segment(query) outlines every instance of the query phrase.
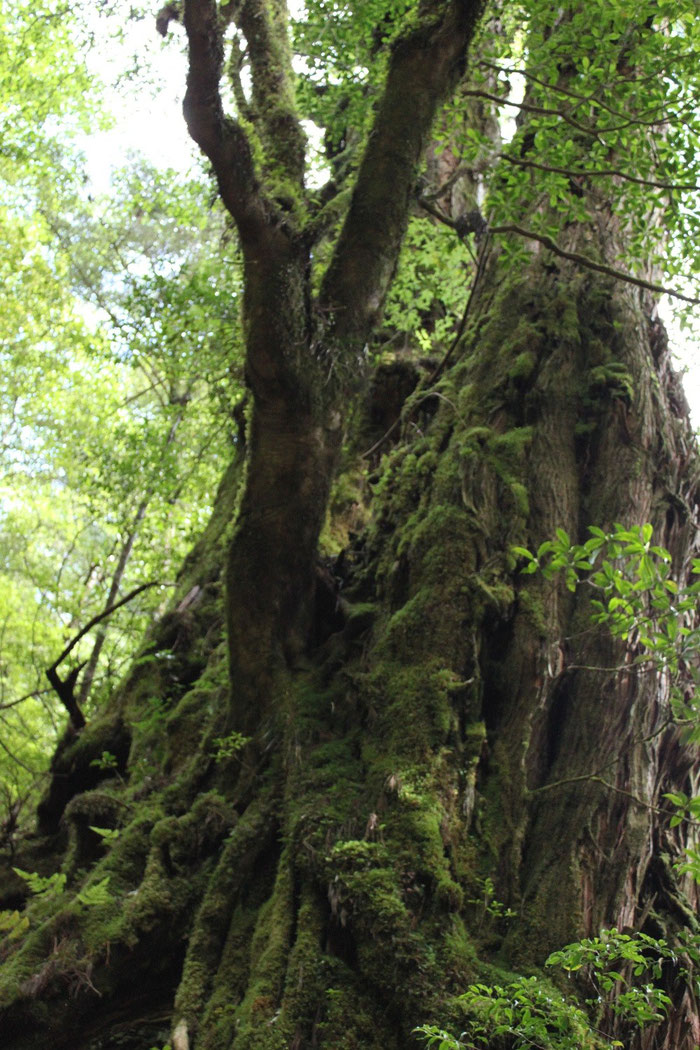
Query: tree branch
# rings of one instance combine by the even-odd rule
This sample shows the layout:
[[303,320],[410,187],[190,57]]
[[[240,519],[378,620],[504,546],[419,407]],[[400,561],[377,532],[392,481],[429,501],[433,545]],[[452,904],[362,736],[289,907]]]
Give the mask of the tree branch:
[[139,585],[117,602],[109,606],[90,620],[84,626],[75,636],[58,657],[51,666],[50,670],[55,670],[71,652],[82,638],[98,623],[114,612],[119,608],[126,604],[139,594],[148,589],[159,585],[159,581],[152,581],[147,583]]
[[48,689],[36,689],[14,700],[0,703],[0,711],[8,710],[20,705],[30,699],[35,699],[49,692]]
[[603,169],[575,170],[543,164],[501,152],[498,156],[511,164],[564,175],[570,178],[617,177],[636,184],[655,188],[671,190],[700,192],[700,186],[694,183],[676,183],[653,180],[635,176],[620,169]]
[[527,239],[535,240],[558,256],[574,262],[591,270],[605,274],[614,278],[661,295],[667,295],[694,304],[700,304],[700,298],[690,296],[665,286],[648,281],[594,260],[579,253],[567,251],[559,247],[550,236],[525,229],[515,224],[507,224],[500,226],[489,227],[492,234],[515,233]]
[[483,98],[491,101],[498,105],[512,107],[521,111],[546,116],[557,117],[575,129],[591,137],[602,141],[599,136],[617,132],[631,126],[655,127],[669,123],[673,120],[683,123],[681,116],[645,119],[638,117],[626,119],[621,124],[600,126],[586,125],[576,120],[565,110],[536,105],[532,103],[523,102],[516,102],[498,95],[479,89],[466,89],[463,94],[472,97]]
[[184,21],[189,47],[189,66],[183,111],[190,135],[209,159],[214,169],[223,202],[235,221],[244,247],[258,242],[269,225],[270,209],[264,200],[255,171],[252,150],[247,135],[238,123],[225,115],[219,89],[223,59],[222,31],[215,0],[185,0]]
[[520,110],[520,111],[559,118],[577,130],[589,136],[597,138],[600,130],[608,130],[595,128],[583,124],[573,118],[563,110],[549,107],[539,106],[532,103],[522,102],[516,102],[509,99],[481,89],[465,89],[464,94],[471,97],[481,98],[491,101],[500,106],[506,106]]
[[278,168],[299,187],[303,186],[305,162],[306,141],[296,109],[294,78],[287,37],[287,19],[285,6],[275,0],[243,0],[239,7],[231,2],[235,23],[243,34],[248,45],[247,52],[251,67],[253,96],[253,112],[263,140]]
[[[568,251],[558,246],[551,236],[532,231],[515,224],[486,227],[488,234],[499,234],[514,233],[528,239],[537,241],[558,256],[574,262],[588,269],[605,274],[614,278],[661,295],[667,295],[694,304],[700,304],[700,298],[689,296],[668,287],[648,281],[594,260],[580,253]],[[430,201],[418,197],[418,202],[423,209],[444,224],[455,230],[461,238],[465,233],[462,217],[454,221]]]
[[321,289],[318,306],[323,314],[332,318],[332,333],[337,341],[362,345],[379,313],[394,272],[415,183],[416,166],[422,154],[438,106],[463,72],[466,50],[483,7],[483,0],[429,0],[420,11],[421,23],[396,41],[392,50],[385,87],[361,163],[347,216]]
[[75,688],[80,672],[88,661],[86,660],[73,667],[65,679],[61,679],[57,670],[62,661],[66,658],[79,642],[93,627],[119,608],[147,589],[157,585],[157,580],[136,587],[124,597],[95,616],[80,630],[45,673],[51,685],[68,712],[71,724],[76,731],[82,729],[86,723],[84,716],[75,695]]
[[[500,65],[482,59],[476,64],[482,68],[487,68],[493,71],[519,75],[529,81],[538,85],[547,91],[556,94],[587,104],[591,104],[619,119],[630,120],[629,114],[615,108],[598,98],[595,93],[584,94],[574,91],[559,84],[552,84],[536,76],[526,69]],[[647,110],[644,118],[638,118],[643,122],[654,112],[661,108],[661,104]],[[637,87],[647,79],[658,78],[660,72],[656,70],[654,74],[636,81]]]

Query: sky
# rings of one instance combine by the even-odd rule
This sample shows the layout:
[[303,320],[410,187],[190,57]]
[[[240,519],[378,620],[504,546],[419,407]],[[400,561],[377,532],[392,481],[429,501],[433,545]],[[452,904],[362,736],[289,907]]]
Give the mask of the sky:
[[[178,27],[172,28],[165,42],[155,31],[155,17],[127,23],[124,41],[120,44],[111,40],[98,45],[86,56],[90,71],[108,85],[122,80],[117,89],[108,87],[106,97],[114,117],[114,127],[87,136],[82,144],[87,158],[87,173],[95,193],[108,193],[112,171],[123,165],[129,153],[135,151],[142,154],[156,166],[186,172],[197,164],[198,150],[188,135],[182,112],[182,102],[185,90],[186,64],[183,32]],[[131,79],[124,79],[124,71],[132,66],[135,58],[143,65],[141,71]]]

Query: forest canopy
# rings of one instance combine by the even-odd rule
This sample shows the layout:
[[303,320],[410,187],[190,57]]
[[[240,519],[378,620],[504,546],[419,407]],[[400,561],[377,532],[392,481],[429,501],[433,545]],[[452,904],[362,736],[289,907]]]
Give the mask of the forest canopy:
[[[0,1012],[12,1047],[243,1048],[607,1048],[690,1050],[699,1041],[697,886],[698,479],[697,449],[657,301],[673,302],[675,333],[697,334],[700,164],[700,43],[695,0],[488,3],[481,0],[312,0],[289,11],[281,0],[55,7],[25,0],[0,14],[2,313],[0,320],[0,893]],[[201,154],[198,169],[166,170],[138,153],[112,159],[108,193],[89,181],[90,137],[160,77],[137,53],[112,86],[94,72],[142,24],[186,60],[182,118]]]

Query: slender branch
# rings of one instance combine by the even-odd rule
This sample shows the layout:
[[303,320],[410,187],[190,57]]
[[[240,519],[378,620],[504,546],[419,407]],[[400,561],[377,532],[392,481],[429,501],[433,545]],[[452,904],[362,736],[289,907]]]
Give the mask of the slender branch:
[[46,676],[54,690],[68,712],[71,724],[74,730],[78,731],[84,727],[86,723],[79,703],[75,695],[75,690],[78,677],[88,660],[83,661],[71,669],[65,679],[60,679],[57,668],[89,630],[119,608],[139,594],[149,588],[157,585],[157,580],[139,586],[131,591],[123,598],[92,618],[77,634],[66,647],[56,660],[46,671]]
[[[605,274],[614,278],[661,295],[667,295],[694,304],[700,304],[700,298],[689,296],[663,285],[648,281],[594,260],[587,256],[576,252],[570,252],[560,247],[549,235],[538,233],[515,224],[505,224],[488,227],[488,233],[494,235],[499,234],[514,233],[527,239],[538,241],[555,254],[591,270]],[[464,217],[453,220],[430,201],[420,197],[418,202],[423,209],[463,237],[465,232]]]
[[30,767],[22,760],[15,755],[0,736],[0,748],[7,754],[11,761],[18,765],[31,775],[35,777],[39,775],[38,771]]
[[190,135],[209,159],[215,171],[222,199],[237,225],[243,246],[259,241],[269,222],[269,210],[263,197],[255,171],[251,146],[247,136],[240,125],[224,113],[219,87],[223,61],[223,43],[217,5],[213,0],[185,0],[184,23],[189,43],[189,68],[183,110]]
[[447,180],[435,189],[421,195],[421,202],[429,203],[433,203],[445,196],[462,177],[475,174],[477,168],[473,167],[468,167],[459,165]]
[[[656,806],[642,799],[633,793],[608,782],[597,772],[558,780],[530,790],[529,795],[534,796],[556,788],[584,782],[598,783],[613,792],[623,795],[649,811],[666,817],[674,815],[672,811]],[[686,819],[687,823],[695,825],[700,823],[691,819]]]
[[40,690],[36,689],[12,701],[0,703],[0,711],[11,709],[21,704],[30,699],[35,699],[51,691],[47,689]]
[[[112,578],[105,606],[106,609],[111,607],[117,596],[136,537],[138,529],[146,513],[152,490],[141,501],[137,509],[134,522],[121,549]],[[102,627],[97,634],[81,685],[79,699],[80,703],[84,703],[87,698],[91,688],[100,655],[106,639],[106,627]]]
[[532,231],[515,224],[507,224],[490,228],[491,234],[514,233],[528,239],[535,240],[558,256],[574,262],[591,270],[602,273],[625,282],[661,295],[667,295],[694,304],[700,304],[700,298],[686,295],[668,287],[636,277],[630,274],[594,260],[577,252],[571,252],[559,247],[550,236]]
[[138,595],[147,589],[160,585],[158,581],[153,581],[139,585],[117,602],[108,607],[88,621],[74,637],[51,666],[50,670],[55,670],[71,652],[82,638],[97,624]]
[[[536,76],[526,69],[500,65],[482,59],[476,64],[480,67],[508,74],[516,74],[544,88],[548,91],[584,103],[590,103],[608,112],[619,119],[629,120],[629,114],[616,109],[595,96],[595,94],[585,94],[577,92],[558,84],[552,84]],[[658,78],[658,71],[648,77],[635,81],[637,87],[646,79]],[[661,106],[656,106],[646,112],[649,113]]]
[[539,106],[532,103],[514,101],[481,89],[465,89],[463,93],[468,96],[486,99],[499,105],[515,108],[521,111],[532,113],[539,115],[556,117],[562,120],[577,130],[591,137],[597,138],[600,130],[608,129],[597,129],[581,123],[562,110],[549,107]]
[[[676,183],[646,179],[632,175],[620,169],[613,168],[596,170],[592,169],[584,170],[576,170],[544,164],[501,152],[498,156],[511,164],[564,175],[570,178],[617,177],[633,183],[654,188],[671,190],[700,192],[700,186],[695,183]],[[431,199],[436,195],[430,194]]]
[[557,117],[577,130],[593,138],[600,140],[600,135],[611,134],[632,126],[656,127],[673,122],[684,123],[681,113],[674,116],[654,117],[647,119],[640,117],[626,119],[622,122],[614,125],[610,124],[596,127],[580,123],[564,110],[536,105],[532,103],[514,101],[480,89],[469,89],[462,92],[467,96],[483,98],[502,106],[508,106],[522,111],[545,116]]
[[86,662],[85,660],[71,669],[65,679],[61,679],[55,666],[48,668],[46,674],[48,680],[69,714],[70,722],[74,730],[78,731],[85,726],[86,721],[80,706],[75,696],[75,689],[78,677]]

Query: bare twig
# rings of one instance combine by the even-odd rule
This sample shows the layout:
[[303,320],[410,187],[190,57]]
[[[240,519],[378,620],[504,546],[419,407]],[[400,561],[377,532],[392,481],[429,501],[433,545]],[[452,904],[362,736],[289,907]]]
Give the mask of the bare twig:
[[694,304],[700,304],[700,298],[689,296],[663,285],[648,281],[594,260],[577,252],[570,252],[558,246],[550,236],[526,229],[516,224],[506,224],[504,225],[491,227],[489,231],[493,234],[515,233],[527,239],[535,240],[558,256],[577,263],[585,268],[608,275],[614,278],[661,295],[667,295]]
[[76,731],[82,729],[85,724],[85,719],[75,695],[75,689],[78,677],[86,662],[84,661],[72,668],[65,679],[61,679],[57,669],[62,662],[72,651],[81,639],[95,626],[119,608],[147,589],[157,585],[157,580],[141,585],[129,592],[126,596],[105,609],[90,620],[75,636],[45,673],[48,680],[69,714],[71,724]]
[[576,170],[544,164],[523,158],[519,158],[509,154],[502,153],[498,156],[511,164],[564,175],[570,178],[577,179],[604,177],[616,177],[640,185],[661,189],[684,191],[700,192],[700,186],[694,183],[676,183],[642,178],[630,174],[620,169],[611,168],[607,169],[598,169]]

